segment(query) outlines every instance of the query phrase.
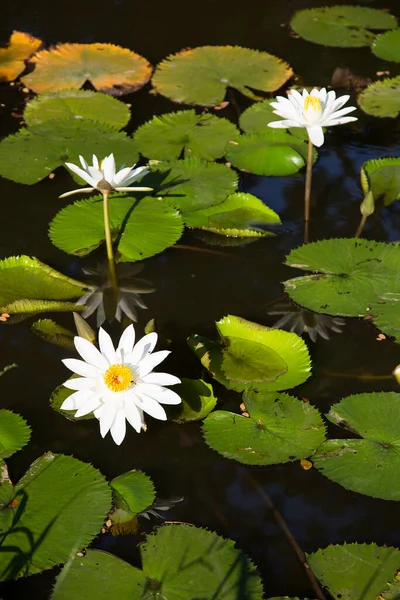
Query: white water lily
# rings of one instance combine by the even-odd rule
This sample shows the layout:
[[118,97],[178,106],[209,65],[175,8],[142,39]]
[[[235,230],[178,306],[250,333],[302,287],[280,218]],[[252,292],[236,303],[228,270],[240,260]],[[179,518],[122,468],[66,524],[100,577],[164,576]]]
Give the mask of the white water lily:
[[178,378],[166,373],[151,372],[170,354],[169,350],[152,353],[157,341],[157,333],[147,334],[135,344],[135,332],[132,324],[126,328],[121,337],[116,350],[109,335],[103,328],[99,330],[99,350],[87,340],[78,336],[74,338],[75,347],[83,360],[73,359],[66,359],[62,361],[67,368],[81,377],[67,380],[63,386],[76,391],[68,397],[60,407],[64,410],[76,410],[75,417],[83,416],[93,412],[100,423],[100,432],[103,438],[110,431],[114,442],[120,446],[126,434],[126,420],[138,433],[145,428],[144,412],[157,419],[166,420],[167,416],[162,404],[176,405],[182,401],[178,394],[164,386],[174,385],[181,382]]
[[320,147],[324,142],[324,135],[322,127],[327,127],[348,123],[358,119],[355,117],[346,117],[348,113],[353,112],[357,108],[351,106],[342,108],[349,99],[350,95],[344,95],[336,98],[336,93],[332,90],[328,92],[323,88],[319,90],[315,88],[309,93],[305,88],[302,94],[293,89],[289,91],[288,98],[277,96],[276,101],[269,104],[275,109],[273,112],[285,120],[269,122],[268,126],[274,128],[306,127],[310,141],[315,146]]
[[92,187],[86,188],[81,188],[62,194],[60,198],[66,197],[78,193],[86,193],[91,192],[96,189],[103,193],[114,191],[124,192],[135,191],[152,191],[152,188],[146,187],[132,187],[130,184],[150,172],[146,166],[134,168],[136,166],[122,168],[116,173],[116,165],[113,153],[103,159],[100,164],[97,157],[94,154],[92,158],[93,164],[89,165],[81,155],[79,158],[83,169],[72,163],[64,163],[67,167]]

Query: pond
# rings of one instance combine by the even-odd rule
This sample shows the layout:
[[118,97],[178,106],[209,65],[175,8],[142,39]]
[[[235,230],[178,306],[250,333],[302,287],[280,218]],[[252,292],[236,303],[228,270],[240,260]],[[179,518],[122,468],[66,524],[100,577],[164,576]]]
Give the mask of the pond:
[[[61,360],[75,355],[73,350],[49,342],[32,332],[32,322],[49,317],[68,330],[75,330],[71,312],[46,312],[0,323],[0,369],[16,364],[1,377],[2,408],[20,414],[33,430],[28,444],[6,461],[11,481],[17,482],[37,458],[48,452],[71,456],[98,469],[108,481],[133,469],[141,470],[153,481],[157,498],[167,501],[169,511],[159,511],[163,518],[139,516],[139,529],[123,536],[104,530],[90,544],[141,568],[140,545],[162,521],[192,524],[230,539],[251,558],[261,577],[264,595],[237,590],[229,595],[203,595],[207,598],[257,599],[284,596],[307,598],[340,597],[325,579],[319,587],[301,555],[335,544],[368,543],[398,547],[400,542],[400,515],[395,497],[347,489],[314,465],[312,454],[251,465],[224,456],[205,443],[202,421],[184,422],[146,418],[148,430],[138,435],[129,425],[122,445],[116,445],[111,436],[100,437],[98,420],[68,420],[48,403],[53,392],[69,375]],[[310,242],[353,237],[361,220],[360,207],[364,194],[360,184],[360,169],[367,160],[400,156],[399,119],[374,117],[358,108],[357,96],[371,82],[384,77],[376,72],[390,71],[390,78],[400,74],[399,63],[386,61],[372,54],[370,47],[342,48],[315,44],[292,33],[289,23],[295,12],[317,6],[310,0],[231,2],[182,3],[178,0],[148,4],[124,0],[70,1],[61,7],[44,0],[36,0],[28,9],[25,0],[6,1],[0,26],[0,47],[6,46],[12,30],[24,31],[44,41],[46,48],[60,43],[110,43],[136,51],[153,65],[184,49],[207,45],[240,46],[267,52],[288,62],[296,74],[275,93],[285,95],[289,87],[333,87],[338,96],[349,93],[357,122],[328,129],[313,168],[310,231]],[[213,386],[218,410],[241,414],[255,398],[241,395],[218,382],[189,346],[186,339],[194,334],[217,341],[216,322],[231,314],[269,328],[290,312],[298,324],[299,311],[285,292],[283,282],[307,274],[294,255],[293,268],[285,263],[290,252],[304,243],[303,205],[305,168],[284,176],[265,176],[238,169],[238,191],[254,195],[281,217],[281,225],[266,228],[276,235],[249,239],[222,236],[199,229],[189,229],[167,249],[141,261],[138,270],[127,263],[124,281],[136,287],[137,339],[151,330],[153,318],[158,337],[157,350],[170,350],[164,369],[180,378],[202,379]],[[318,336],[308,320],[308,332],[299,330],[311,356],[311,377],[279,389],[326,414],[341,400],[355,394],[399,392],[399,384],[391,374],[400,361],[400,350],[391,329],[378,329],[369,317],[343,317],[339,310],[323,322],[319,316]],[[72,180],[66,168],[60,167],[34,185],[23,185],[14,177],[0,179],[3,214],[1,234],[1,258],[30,255],[75,280],[99,284],[106,270],[104,246],[87,256],[67,254],[51,243],[48,234],[49,224],[63,207],[87,196],[59,199],[59,195],[85,184]],[[130,106],[129,135],[156,115],[195,108],[200,115],[204,108],[176,103],[163,94],[152,94],[149,82],[137,91],[118,98]],[[25,104],[36,95],[20,84],[0,84],[1,139],[19,131]],[[55,579],[62,567],[47,568],[42,573],[7,581],[0,584],[0,598],[51,598]],[[400,203],[391,202],[368,217],[361,239],[388,243],[400,241]],[[256,103],[233,88],[228,89],[228,105],[219,110],[204,109],[204,114],[227,118],[238,126],[238,117]],[[338,421],[324,420],[328,438],[356,439],[362,429],[338,427]],[[397,1],[340,2],[344,5],[383,9],[400,18]],[[195,588],[192,595],[163,595],[156,590],[126,597],[201,600]],[[104,325],[116,343],[129,319]],[[393,461],[392,488],[399,492],[398,458]],[[45,515],[52,489],[34,506]],[[333,260],[340,247],[321,248],[321,255]],[[10,510],[12,497],[2,496],[0,508]],[[2,535],[10,526],[9,516],[1,517]],[[366,594],[348,593],[348,599],[371,598]],[[389,278],[387,293],[400,294],[397,289]],[[90,159],[90,139],[85,140],[85,159]],[[86,321],[97,331],[95,315],[90,315]],[[400,557],[391,572],[391,580],[400,568]],[[28,169],[25,156],[15,168]],[[390,423],[398,412],[394,409],[386,413]],[[2,553],[11,552],[5,535]],[[69,555],[82,550],[84,545],[71,548]],[[305,290],[313,297],[319,288]],[[275,92],[262,95],[273,101]],[[72,239],[73,226],[65,239]],[[305,319],[316,319],[303,311]],[[175,551],[165,547],[166,556]],[[92,597],[102,598],[98,589]]]

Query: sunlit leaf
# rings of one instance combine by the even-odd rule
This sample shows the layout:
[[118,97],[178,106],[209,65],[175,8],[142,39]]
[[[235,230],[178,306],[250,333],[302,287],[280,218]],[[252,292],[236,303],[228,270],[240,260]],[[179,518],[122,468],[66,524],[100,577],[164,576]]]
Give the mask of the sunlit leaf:
[[172,419],[180,421],[194,421],[204,419],[215,407],[217,400],[214,394],[212,385],[200,379],[195,379],[182,378],[181,384],[174,386],[174,391],[180,396],[182,400],[181,404],[172,407],[168,410],[168,414]]
[[373,316],[375,325],[386,334],[397,338],[396,342],[400,340],[400,293],[392,294],[389,292],[381,298],[376,304],[371,304],[371,312]]
[[203,433],[207,444],[212,448],[227,458],[236,460],[245,464],[269,465],[288,462],[310,456],[325,439],[325,429],[321,416],[317,410],[309,404],[283,393],[278,394],[271,392],[249,392],[244,394],[244,401],[248,417],[225,411],[213,411],[203,423]]
[[400,564],[400,550],[389,546],[380,547],[375,544],[346,544],[340,545],[331,545],[307,556],[307,560],[311,569],[323,585],[327,589],[334,600],[376,600],[377,596],[385,589],[388,581],[392,580]]
[[[118,250],[123,256],[124,260],[137,261],[155,255],[172,245],[180,238],[183,228],[182,218],[177,211],[166,202],[153,197],[138,198],[115,193],[110,198],[109,210],[112,235],[117,242]],[[81,200],[62,209],[51,222],[49,236],[54,245],[68,253],[79,255],[86,255],[104,242],[103,202],[101,197],[96,196],[86,200]]]
[[358,103],[362,110],[369,114],[379,117],[397,117],[400,112],[400,76],[387,79],[370,84],[358,97]]
[[37,336],[49,342],[65,348],[75,348],[73,340],[75,334],[70,330],[66,329],[50,319],[41,319],[32,324],[32,330]]
[[68,90],[54,93],[47,93],[39,96],[30,101],[27,105],[24,112],[24,120],[27,126],[31,126],[38,125],[47,121],[57,119],[57,120],[70,118],[79,120],[86,119],[93,120],[118,130],[126,126],[130,118],[130,111],[126,104],[116,99],[106,95],[88,90]]
[[0,580],[10,579],[39,572],[64,562],[73,554],[85,547],[100,530],[111,503],[111,490],[104,477],[93,467],[69,456],[46,453],[32,464],[27,472],[15,486],[14,505],[14,519],[12,527],[6,532],[2,541],[2,551],[0,555]]
[[384,600],[398,600],[400,596],[400,571],[398,571],[393,581],[389,582],[379,596],[379,600],[381,598]]
[[155,499],[155,489],[152,480],[143,471],[132,470],[113,479],[110,483],[114,497],[114,505],[115,509],[110,516],[113,523],[123,523],[130,520],[136,515],[152,505]]
[[0,459],[7,458],[25,446],[29,441],[31,434],[31,429],[24,419],[19,415],[10,411],[5,409],[0,409]]
[[400,246],[361,239],[330,239],[301,246],[291,251],[286,260],[286,264],[293,267],[314,272],[308,275],[297,277],[284,282],[285,288],[290,297],[300,305],[317,312],[347,316],[363,316],[369,313],[372,305],[384,297],[388,289],[400,292]]
[[224,338],[225,349],[223,350],[221,368],[226,378],[230,381],[248,384],[255,384],[275,381],[278,377],[287,372],[287,365],[280,355],[270,347],[258,342],[239,337],[231,336]]
[[396,62],[400,62],[400,29],[394,29],[394,30],[383,33],[375,37],[371,49],[374,54],[380,58],[386,60]]
[[208,113],[196,114],[194,110],[189,110],[156,116],[150,121],[141,126],[135,133],[134,140],[140,153],[149,158],[161,160],[172,160],[180,157],[183,152],[185,157],[194,156],[206,160],[213,160],[223,156],[226,142],[230,140],[236,140],[239,136],[239,132],[234,124],[226,119],[217,117]]
[[218,105],[224,100],[227,86],[234,88],[253,99],[260,99],[253,91],[271,92],[280,88],[293,74],[292,70],[288,64],[280,59],[267,53],[236,46],[204,46],[191,49],[184,50],[163,60],[157,67],[152,80],[155,90],[177,102],[189,104],[197,104],[205,106],[213,106]]
[[38,52],[31,61],[35,64],[35,70],[23,78],[23,84],[38,93],[65,90],[73,88],[81,88],[88,80],[98,90],[113,95],[120,95],[133,92],[142,87],[150,78],[152,70],[151,66],[145,58],[125,48],[111,44],[102,43],[86,44],[76,44],[66,43],[49,50]]
[[41,46],[42,42],[41,40],[23,32],[14,31],[11,36],[8,46],[5,48],[0,48],[0,81],[13,81],[25,68],[25,61]]
[[400,444],[398,428],[400,417],[400,395],[393,392],[384,392],[380,393],[365,393],[347,397],[332,407],[328,415],[329,420],[360,436],[360,438],[342,439],[330,439],[322,444],[313,458],[314,466],[325,476],[346,488],[367,495],[388,500],[400,500],[400,482],[392,475],[400,471]]
[[[117,164],[135,164],[138,158],[138,153],[132,141],[125,133],[117,132],[111,127],[88,120],[66,119],[62,120],[50,120],[27,129],[21,129],[18,133],[9,136],[0,142],[0,175],[19,183],[33,184],[46,177],[58,167],[68,162],[79,164],[79,154],[89,159],[94,154],[102,158],[113,152]],[[83,186],[84,182],[78,181]]]
[[380,10],[362,6],[331,6],[307,9],[296,12],[290,23],[293,30],[300,36],[309,41],[327,46],[346,47],[358,47],[370,45],[375,37],[373,31],[391,29],[397,27],[397,21],[394,16]]

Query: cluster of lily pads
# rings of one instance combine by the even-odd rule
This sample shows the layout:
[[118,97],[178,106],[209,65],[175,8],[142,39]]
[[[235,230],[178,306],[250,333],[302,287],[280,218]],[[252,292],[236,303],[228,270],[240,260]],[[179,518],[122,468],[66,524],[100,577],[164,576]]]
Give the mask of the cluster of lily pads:
[[[275,234],[281,218],[256,197],[240,190],[240,171],[266,176],[290,176],[319,158],[315,148],[325,141],[321,127],[333,125],[353,120],[334,93],[314,89],[272,102],[265,96],[282,88],[294,74],[288,63],[265,52],[238,47],[208,46],[185,50],[162,61],[153,72],[149,61],[129,50],[108,44],[66,44],[40,51],[42,41],[14,31],[8,48],[0,50],[0,78],[12,81],[24,70],[26,59],[31,70],[20,79],[33,98],[26,103],[21,130],[0,141],[0,175],[20,184],[34,185],[65,165],[80,186],[83,177],[95,194],[60,208],[49,225],[49,238],[56,247],[72,256],[86,256],[106,243],[109,269],[102,284],[73,280],[29,255],[0,260],[0,313],[8,323],[48,312],[74,312],[77,333],[45,317],[34,322],[31,329],[45,340],[78,351],[82,359],[68,358],[64,364],[76,374],[53,392],[50,405],[69,420],[98,419],[103,438],[109,431],[117,445],[124,442],[127,420],[138,433],[147,428],[143,413],[182,424],[200,420],[205,443],[224,457],[248,465],[274,465],[296,461],[349,490],[384,500],[400,501],[400,484],[393,476],[399,466],[400,393],[357,394],[340,400],[326,415],[291,391],[311,377],[312,368],[309,352],[301,334],[308,331],[306,323],[292,331],[267,327],[230,314],[218,320],[216,340],[193,333],[187,341],[206,373],[229,390],[242,395],[234,412],[219,408],[211,382],[152,371],[168,355],[166,351],[153,352],[158,337],[151,329],[135,344],[133,325],[126,327],[116,349],[104,328],[97,335],[85,318],[97,311],[97,326],[113,318],[135,320],[140,293],[152,291],[145,280],[125,287],[120,266],[141,261],[173,247],[187,227],[245,243]],[[1,477],[0,494],[0,581],[27,576],[61,565],[51,597],[55,600],[75,598],[190,598],[259,600],[268,596],[268,587],[247,555],[215,533],[185,524],[165,524],[149,535],[140,547],[141,570],[104,551],[87,548],[98,534],[137,532],[139,521],[162,506],[150,477],[134,469],[108,482],[97,469],[69,456],[49,452],[35,461],[18,483],[11,482],[5,461],[29,442],[31,429],[20,415],[0,410]],[[395,343],[400,334],[400,246],[359,239],[366,219],[381,199],[386,206],[400,197],[400,158],[394,157],[368,161],[361,168],[361,221],[356,237],[306,243],[290,252],[285,263],[305,273],[282,283],[299,310],[313,312],[324,333],[327,314],[333,318],[333,329],[343,325],[342,317],[367,317]],[[371,544],[345,544],[316,551],[307,557],[309,567],[333,598],[395,599],[399,592],[400,550]],[[326,7],[298,12],[291,21],[292,30],[306,40],[327,45],[370,46],[377,57],[399,61],[400,39],[393,14],[363,7]],[[151,80],[154,91],[189,107],[150,119],[131,135],[124,132],[132,113],[119,96],[138,90]],[[395,116],[399,110],[396,80],[385,80],[368,87],[358,99],[360,108],[377,116]],[[218,115],[226,108],[227,87],[255,101],[235,123]],[[327,437],[326,420],[339,427],[337,437]],[[80,89],[88,80],[96,91]],[[114,309],[107,313],[107,293]],[[371,30],[390,30],[376,36]]]

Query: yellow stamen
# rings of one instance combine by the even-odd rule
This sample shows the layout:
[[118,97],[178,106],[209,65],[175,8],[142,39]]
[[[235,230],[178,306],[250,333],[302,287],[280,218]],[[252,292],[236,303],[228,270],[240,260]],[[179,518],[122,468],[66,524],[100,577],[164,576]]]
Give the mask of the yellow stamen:
[[133,380],[132,371],[128,366],[121,364],[114,364],[108,368],[104,376],[104,382],[108,388],[114,392],[118,392],[123,391],[129,388]]
[[317,96],[309,95],[304,99],[303,115],[308,121],[313,122],[318,121],[322,114],[322,106],[321,102]]

